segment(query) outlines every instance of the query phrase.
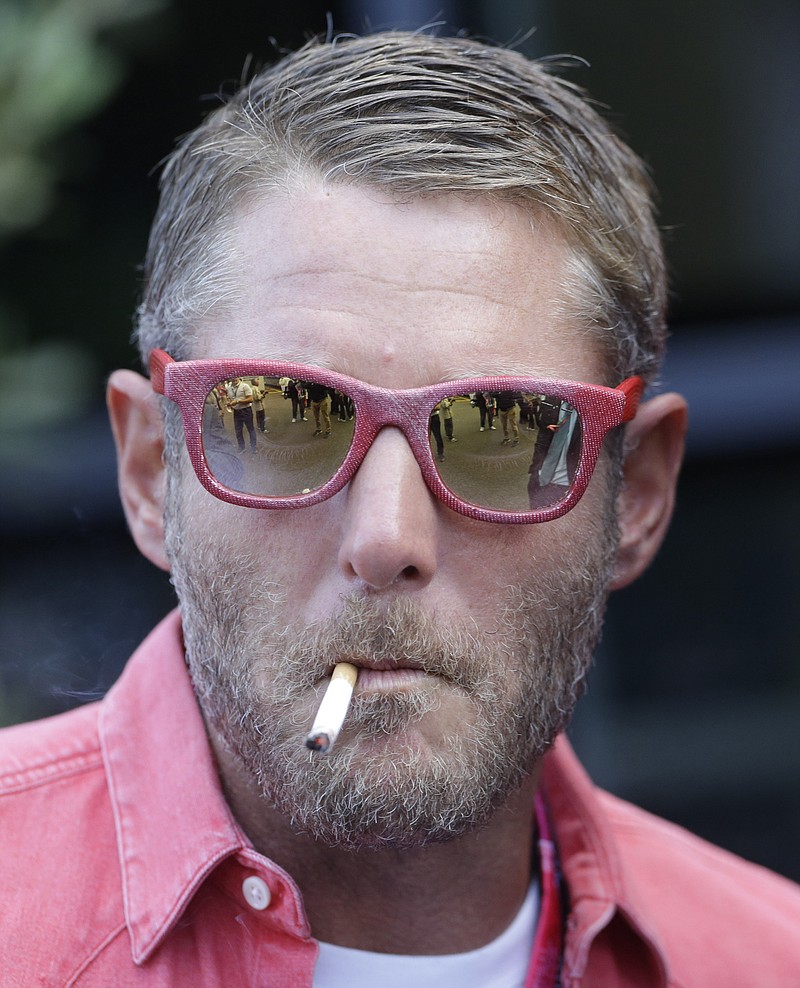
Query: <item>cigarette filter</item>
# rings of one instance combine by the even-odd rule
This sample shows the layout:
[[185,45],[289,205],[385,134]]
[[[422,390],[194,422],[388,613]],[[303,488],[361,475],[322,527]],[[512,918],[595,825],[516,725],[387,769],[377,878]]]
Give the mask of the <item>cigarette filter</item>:
[[324,754],[330,751],[336,740],[348,711],[353,691],[358,675],[358,669],[350,663],[342,662],[334,667],[330,681],[321,702],[310,732],[306,738],[305,744],[310,750]]

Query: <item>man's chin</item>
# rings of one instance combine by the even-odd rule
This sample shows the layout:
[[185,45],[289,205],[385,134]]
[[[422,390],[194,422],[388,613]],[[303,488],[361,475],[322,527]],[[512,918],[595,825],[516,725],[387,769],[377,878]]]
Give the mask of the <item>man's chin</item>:
[[381,735],[356,730],[354,725],[340,736],[329,755],[312,754],[298,745],[285,742],[248,758],[248,770],[256,776],[263,799],[283,816],[292,829],[332,846],[357,847],[416,847],[452,840],[486,823],[530,771],[532,760],[520,753],[495,749],[495,731],[471,731],[465,736],[437,735],[424,720]]

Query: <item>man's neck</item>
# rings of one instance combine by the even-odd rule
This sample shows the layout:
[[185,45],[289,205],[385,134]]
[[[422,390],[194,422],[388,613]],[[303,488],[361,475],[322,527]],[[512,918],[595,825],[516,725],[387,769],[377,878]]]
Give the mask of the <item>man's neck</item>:
[[332,847],[292,831],[284,817],[255,794],[244,773],[230,755],[216,749],[229,804],[256,849],[287,871],[300,888],[313,935],[325,942],[358,949],[401,954],[444,954],[473,950],[495,939],[511,922],[522,904],[531,880],[534,848],[534,799],[539,772],[532,773],[483,828],[446,842],[411,848],[351,849]]

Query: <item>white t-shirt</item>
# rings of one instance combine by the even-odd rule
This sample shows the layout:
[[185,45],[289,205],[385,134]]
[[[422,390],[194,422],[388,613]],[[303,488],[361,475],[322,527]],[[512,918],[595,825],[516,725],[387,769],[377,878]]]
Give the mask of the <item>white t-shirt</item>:
[[253,398],[253,388],[247,383],[241,380],[238,385],[229,387],[229,397],[235,402],[242,402],[242,404],[234,404],[234,408],[242,409],[248,407],[250,403],[242,400]]
[[539,885],[534,881],[516,917],[502,934],[484,947],[461,954],[428,956],[399,955],[361,951],[320,942],[320,952],[313,978],[314,988],[443,988],[523,988],[529,968],[539,910]]

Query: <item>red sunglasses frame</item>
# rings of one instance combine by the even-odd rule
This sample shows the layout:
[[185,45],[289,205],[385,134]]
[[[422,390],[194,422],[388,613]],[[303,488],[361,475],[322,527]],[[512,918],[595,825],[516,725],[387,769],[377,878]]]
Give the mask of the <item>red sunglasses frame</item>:
[[[405,435],[427,485],[436,498],[452,510],[478,520],[510,524],[530,524],[551,521],[567,513],[583,496],[597,461],[604,438],[611,429],[635,418],[644,385],[641,377],[629,377],[615,388],[562,380],[515,376],[491,376],[460,379],[418,388],[397,390],[375,386],[326,369],[285,361],[234,359],[205,359],[176,362],[167,352],[156,348],[150,355],[151,385],[156,392],[175,402],[180,407],[188,454],[197,477],[205,489],[220,500],[243,507],[265,509],[300,508],[315,505],[335,495],[352,479],[381,428],[394,426]],[[509,389],[538,394],[549,394],[569,402],[579,414],[583,431],[581,454],[575,477],[564,498],[549,508],[520,512],[486,508],[461,499],[446,487],[439,475],[428,438],[430,410],[444,397],[479,391],[488,392]],[[316,382],[347,393],[353,400],[357,411],[352,443],[343,463],[327,483],[307,494],[272,497],[245,494],[228,488],[218,482],[206,464],[202,439],[202,418],[207,395],[221,380],[262,376],[283,377]]]

